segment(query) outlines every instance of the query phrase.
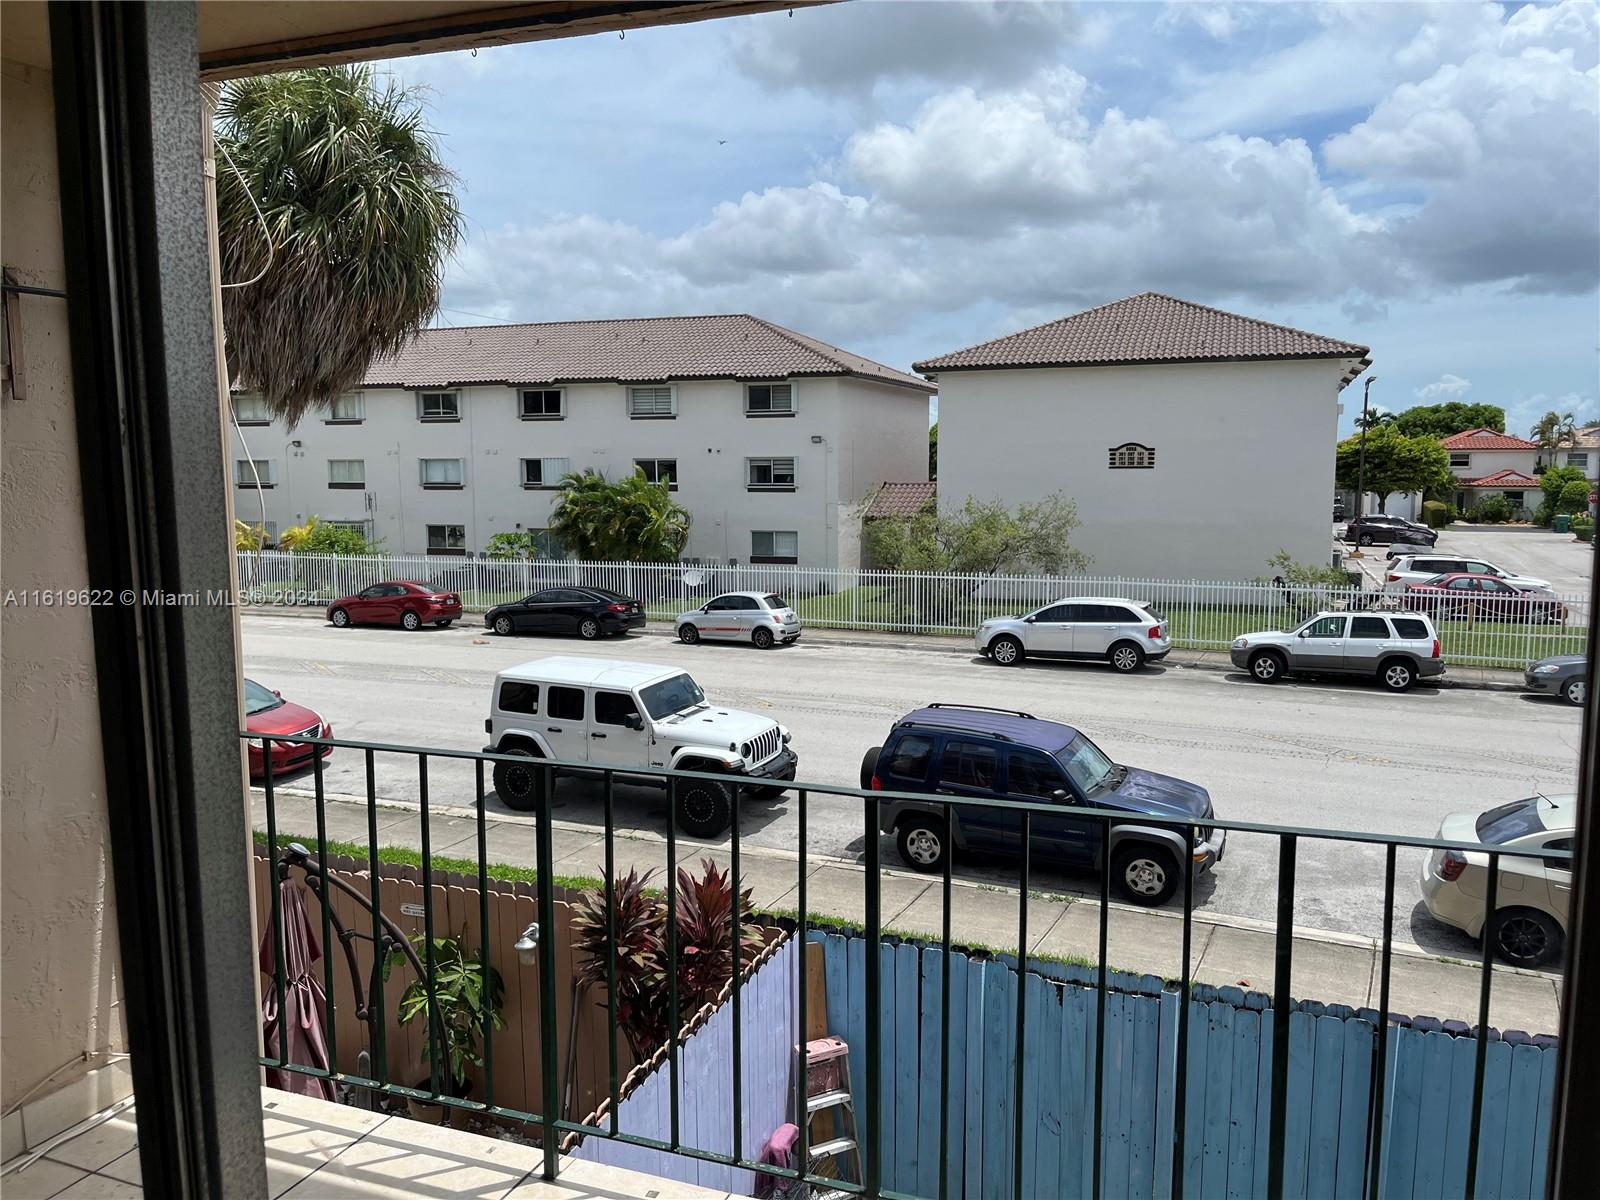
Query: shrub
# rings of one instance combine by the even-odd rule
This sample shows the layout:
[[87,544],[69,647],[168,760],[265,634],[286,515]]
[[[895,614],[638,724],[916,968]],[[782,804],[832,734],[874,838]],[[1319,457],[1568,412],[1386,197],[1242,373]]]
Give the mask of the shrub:
[[1593,534],[1594,524],[1593,518],[1584,513],[1573,519],[1571,527],[1573,533],[1581,541],[1590,541]]
[[1557,512],[1584,513],[1589,508],[1588,495],[1591,487],[1586,480],[1571,480],[1563,486],[1556,504]]
[[1504,523],[1510,521],[1514,514],[1511,503],[1502,495],[1492,495],[1479,502],[1476,511],[1476,520],[1488,523]]
[[1556,511],[1555,507],[1549,500],[1545,500],[1538,506],[1533,519],[1536,524],[1547,527],[1551,524]]
[[1451,506],[1444,502],[1435,500],[1424,501],[1422,508],[1422,518],[1425,524],[1433,528],[1442,528],[1450,522],[1451,516]]

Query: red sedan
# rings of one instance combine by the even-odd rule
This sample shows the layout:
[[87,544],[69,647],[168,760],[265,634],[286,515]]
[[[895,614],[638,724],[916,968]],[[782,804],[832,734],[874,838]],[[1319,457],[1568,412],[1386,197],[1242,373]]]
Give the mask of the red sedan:
[[408,630],[415,630],[430,622],[443,629],[460,617],[463,610],[459,594],[436,589],[424,582],[412,580],[378,582],[356,594],[333,601],[327,611],[327,618],[334,626],[343,628],[356,624],[398,625]]
[[[244,682],[246,729],[250,734],[332,738],[332,728],[313,710],[284,700],[278,692],[246,678]],[[309,765],[320,748],[323,759],[332,754],[332,747],[320,747],[292,742],[270,741],[274,777]],[[262,741],[252,739],[247,744],[250,777],[254,779],[265,776],[265,764]]]
[[1560,624],[1566,619],[1566,607],[1552,594],[1519,590],[1498,577],[1483,574],[1449,573],[1407,586],[1402,601],[1405,608],[1431,613],[1437,619],[1474,619]]

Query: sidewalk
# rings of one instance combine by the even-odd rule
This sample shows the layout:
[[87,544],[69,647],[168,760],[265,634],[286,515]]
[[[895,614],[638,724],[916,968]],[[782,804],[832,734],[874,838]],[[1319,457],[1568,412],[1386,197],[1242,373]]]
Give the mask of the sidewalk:
[[[1292,993],[1297,997],[1369,1008],[1379,1004],[1381,946],[1367,937],[1297,929],[1294,940]],[[1275,935],[1270,923],[1196,911],[1192,924],[1191,975],[1194,981],[1270,992],[1274,976]],[[1478,964],[1432,955],[1411,943],[1394,942],[1391,961],[1390,1012],[1476,1023],[1480,982]],[[1181,973],[1183,927],[1180,909],[1151,910],[1113,902],[1108,915],[1108,962],[1112,968],[1176,979]],[[1095,963],[1098,951],[1099,903],[1081,898],[1034,892],[1027,907],[1028,953]],[[953,942],[1010,953],[1017,949],[1018,895],[1016,889],[955,879],[950,893]],[[1490,1025],[1537,1034],[1558,1031],[1560,976],[1495,966]],[[881,873],[881,923],[884,930],[938,939],[942,924],[942,879],[886,866]],[[862,922],[865,914],[864,873],[859,863],[815,854],[806,864],[806,906],[814,921]],[[743,846],[740,858],[740,886],[750,889],[755,908],[793,916],[799,904],[798,856],[789,850]],[[588,823],[559,820],[552,822],[552,848],[557,874],[598,878],[604,870],[604,830]],[[530,867],[535,863],[535,820],[511,813],[486,818],[488,862]],[[477,824],[471,808],[433,806],[429,821],[429,843],[434,856],[477,860]],[[665,838],[650,831],[617,829],[612,846],[617,869],[664,870]],[[306,791],[280,789],[274,794],[278,834],[312,845],[317,826],[314,797]],[[325,816],[328,839],[367,843],[368,813],[365,798],[328,795]],[[377,802],[379,845],[421,849],[420,815],[414,805]],[[678,838],[678,863],[692,866],[705,856],[728,866],[728,846]],[[265,796],[253,788],[253,826],[265,831]]]

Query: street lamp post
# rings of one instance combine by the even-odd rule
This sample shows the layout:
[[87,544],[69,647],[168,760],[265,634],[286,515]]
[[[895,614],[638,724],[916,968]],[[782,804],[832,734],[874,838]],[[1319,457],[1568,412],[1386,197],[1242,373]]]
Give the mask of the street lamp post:
[[1361,519],[1364,515],[1364,472],[1365,442],[1369,420],[1368,416],[1370,389],[1376,377],[1369,375],[1365,382],[1358,458],[1358,484],[1356,501],[1357,545],[1352,557],[1359,558],[1364,557],[1360,548]]

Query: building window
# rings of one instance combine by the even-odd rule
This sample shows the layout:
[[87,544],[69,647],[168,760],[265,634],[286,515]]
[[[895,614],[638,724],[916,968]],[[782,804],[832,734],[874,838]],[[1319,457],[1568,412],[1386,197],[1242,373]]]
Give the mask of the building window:
[[521,459],[522,485],[523,489],[554,489],[559,488],[564,477],[571,472],[570,460],[566,458]]
[[1131,442],[1109,449],[1109,467],[1113,469],[1152,469],[1155,465],[1155,450],[1151,447]]
[[665,483],[670,491],[676,491],[678,487],[677,459],[651,458],[651,459],[634,459],[636,469],[652,483]]
[[263,396],[240,395],[233,398],[233,411],[236,422],[242,426],[262,426],[269,425],[271,421],[271,413]]
[[789,383],[746,384],[745,395],[745,409],[747,416],[791,416],[795,414],[794,384]]
[[351,393],[338,396],[330,403],[325,424],[361,424],[364,420],[364,396],[360,393]]
[[557,388],[538,388],[536,389],[521,389],[519,396],[519,417],[523,420],[548,420],[561,419],[565,416],[564,405],[564,390]]
[[423,488],[460,488],[464,486],[464,462],[460,459],[438,459],[426,458],[420,460],[420,483]]
[[794,491],[796,487],[795,480],[795,459],[791,457],[781,458],[759,458],[747,459],[747,489],[753,491]]
[[1449,456],[1449,466],[1452,470],[1459,469],[1469,469],[1471,465],[1471,457],[1470,452],[1451,452]]
[[460,397],[458,392],[420,392],[418,396],[418,414],[421,421],[427,422],[460,421]]
[[676,417],[677,413],[675,388],[671,385],[631,386],[627,389],[627,408],[629,417],[635,419],[664,419]]
[[752,531],[752,542],[751,563],[794,564],[798,559],[798,531],[759,531]]
[[427,554],[432,555],[462,555],[466,554],[465,545],[464,526],[453,524],[428,524],[427,528]]
[[1587,472],[1589,463],[1589,456],[1587,451],[1569,451],[1567,458],[1567,465]]
[[329,477],[329,488],[334,489],[365,489],[364,469],[364,460],[356,459],[328,459]]
[[271,460],[235,460],[235,481],[237,487],[254,489],[258,487],[265,489],[274,487],[276,482],[275,475],[275,463]]
[[1525,493],[1522,491],[1503,491],[1503,495],[1505,499],[1511,506],[1515,510],[1520,510],[1524,508]]

